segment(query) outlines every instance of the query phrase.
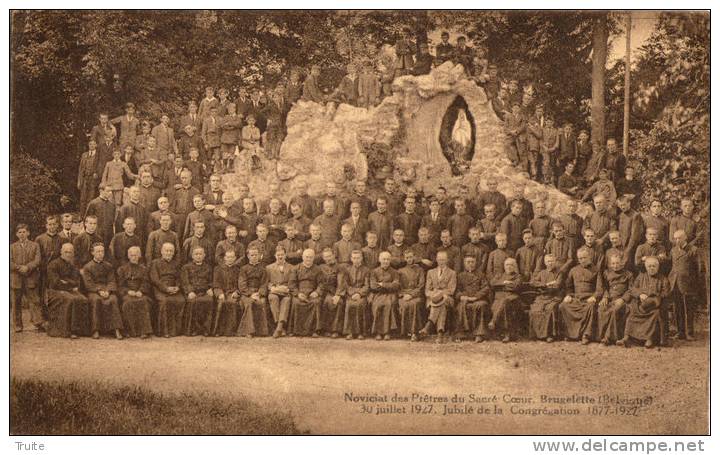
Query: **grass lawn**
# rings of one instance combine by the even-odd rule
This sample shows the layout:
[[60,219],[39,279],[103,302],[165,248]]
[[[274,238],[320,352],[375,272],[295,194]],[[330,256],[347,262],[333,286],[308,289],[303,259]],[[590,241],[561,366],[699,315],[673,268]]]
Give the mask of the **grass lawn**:
[[16,435],[238,435],[283,435],[300,433],[290,415],[264,408],[246,399],[231,399],[207,393],[164,394],[136,386],[118,386],[96,382],[74,382],[13,379],[11,383],[10,410],[10,433]]

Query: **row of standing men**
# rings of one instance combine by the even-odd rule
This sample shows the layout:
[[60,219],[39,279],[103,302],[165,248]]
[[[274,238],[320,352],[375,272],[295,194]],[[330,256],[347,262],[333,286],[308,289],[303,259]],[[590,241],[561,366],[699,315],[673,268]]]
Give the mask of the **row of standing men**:
[[[352,252],[358,250],[364,253],[365,263],[373,270],[378,263],[381,250],[388,250],[393,270],[409,265],[403,258],[407,250],[414,250],[425,271],[436,264],[438,252],[442,252],[449,262],[448,268],[459,272],[466,256],[475,256],[475,270],[483,271],[490,281],[505,273],[505,259],[514,259],[525,284],[532,282],[533,274],[543,271],[544,254],[552,254],[566,272],[579,258],[575,248],[578,231],[582,231],[583,240],[592,255],[591,262],[600,272],[603,263],[595,259],[609,255],[607,250],[614,248],[621,260],[621,269],[631,272],[649,257],[656,257],[667,263],[668,255],[672,260],[671,275],[672,290],[682,303],[682,323],[677,325],[680,336],[692,336],[692,304],[697,274],[692,272],[693,260],[685,261],[686,270],[680,270],[682,264],[675,264],[675,256],[658,251],[668,242],[661,229],[652,228],[656,238],[647,244],[648,253],[636,259],[637,238],[645,229],[645,220],[632,210],[624,197],[619,200],[620,213],[616,216],[606,207],[602,195],[595,198],[596,211],[585,220],[574,219],[571,205],[567,218],[554,224],[544,212],[544,203],[531,204],[518,193],[510,202],[510,211],[499,224],[495,220],[493,202],[484,204],[485,216],[478,220],[467,212],[467,200],[458,196],[451,212],[445,189],[438,189],[437,198],[430,198],[429,213],[421,217],[416,212],[416,197],[404,198],[404,212],[394,216],[388,212],[388,201],[394,194],[394,182],[389,180],[385,196],[363,207],[362,198],[349,203],[351,216],[343,220],[335,215],[335,205],[342,206],[344,200],[335,193],[333,185],[328,185],[328,192],[322,200],[323,213],[311,221],[304,214],[309,204],[294,200],[290,203],[291,218],[282,214],[288,210],[281,199],[271,197],[267,202],[267,213],[261,217],[251,198],[242,198],[243,213],[237,218],[228,218],[232,204],[222,195],[210,195],[226,204],[208,207],[207,196],[193,194],[194,210],[179,224],[177,215],[161,205],[152,218],[138,199],[139,187],[130,188],[130,199],[110,221],[110,230],[116,219],[121,227],[111,240],[109,247],[113,270],[128,264],[128,251],[133,247],[145,248],[144,257],[149,265],[160,259],[165,243],[173,244],[173,256],[179,265],[192,263],[195,250],[201,249],[207,266],[222,265],[226,251],[232,249],[236,258],[243,258],[246,250],[257,249],[261,266],[269,266],[275,259],[275,245],[283,245],[289,264],[294,265],[301,261],[306,248],[314,252],[314,263],[327,248],[343,267],[352,262]],[[85,232],[70,241],[75,245],[73,256],[76,268],[90,263],[96,243],[103,243],[103,258],[107,243],[97,231],[99,226],[109,222],[89,209]],[[697,260],[692,244],[696,235],[691,202],[683,201],[683,213],[672,220],[673,237],[678,230],[689,238],[681,249]],[[45,257],[65,241],[53,239],[49,228],[38,240]],[[150,226],[149,219],[157,219],[159,226],[148,234],[134,232],[137,226]],[[97,202],[114,211],[114,205],[109,200],[106,187]],[[498,182],[488,182],[488,191],[480,197],[500,200],[491,187]],[[564,232],[559,240],[554,233],[555,224]],[[183,226],[183,235],[178,236],[173,227]],[[74,235],[67,229],[57,237]],[[188,182],[191,177],[190,172],[183,172]],[[360,185],[354,195],[365,191]],[[534,211],[531,219],[524,211]],[[498,242],[498,237],[503,238],[507,245]],[[50,278],[45,271],[43,283]],[[230,238],[221,238],[229,230]]]

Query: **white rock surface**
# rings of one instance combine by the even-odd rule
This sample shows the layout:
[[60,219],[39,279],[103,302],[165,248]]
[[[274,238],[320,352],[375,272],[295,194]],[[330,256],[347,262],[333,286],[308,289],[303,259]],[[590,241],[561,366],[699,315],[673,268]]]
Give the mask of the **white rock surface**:
[[[231,174],[224,176],[224,184],[228,191],[234,192],[240,182],[245,181],[250,185],[252,194],[259,198],[266,197],[269,182],[278,182],[285,193],[291,194],[299,181],[304,180],[310,185],[310,194],[317,195],[323,193],[325,182],[329,180],[346,185],[344,167],[354,167],[356,178],[365,180],[368,176],[367,161],[363,151],[365,146],[376,144],[394,148],[397,155],[395,174],[400,182],[415,178],[414,185],[429,195],[441,184],[454,193],[459,185],[466,184],[474,191],[478,182],[483,182],[490,177],[496,177],[500,183],[498,189],[509,197],[518,184],[526,184],[526,197],[533,202],[542,198],[548,201],[548,212],[551,216],[563,213],[563,204],[569,198],[554,188],[534,182],[511,165],[504,152],[504,134],[502,124],[493,111],[483,89],[465,78],[462,66],[447,62],[425,76],[402,76],[393,82],[393,95],[384,99],[380,105],[370,109],[359,108],[344,104],[337,106],[330,102],[325,106],[312,102],[300,101],[292,108],[287,118],[288,133],[280,149],[279,162],[265,162],[262,172]],[[475,152],[468,172],[461,176],[453,176],[439,144],[441,119],[456,96],[461,96],[466,102],[475,123]]]

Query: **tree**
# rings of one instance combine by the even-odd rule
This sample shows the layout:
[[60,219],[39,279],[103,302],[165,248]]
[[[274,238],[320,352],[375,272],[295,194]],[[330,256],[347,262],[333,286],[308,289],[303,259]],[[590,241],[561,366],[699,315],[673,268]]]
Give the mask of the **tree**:
[[647,44],[640,48],[636,66],[632,77],[638,80],[639,85],[634,101],[640,116],[644,119],[632,133],[633,137],[631,153],[641,167],[642,179],[646,186],[643,202],[647,204],[654,197],[660,197],[668,208],[677,208],[681,197],[692,197],[701,206],[709,202],[710,118],[710,31],[709,14],[668,13],[661,16],[655,29]]
[[58,212],[60,205],[60,188],[56,181],[56,173],[36,159],[22,152],[16,152],[10,162],[10,223],[12,227],[21,222],[29,225],[32,233],[39,234],[43,228],[45,215]]
[[[86,147],[87,136],[101,111],[107,111],[112,116],[121,115],[124,102],[134,101],[141,117],[156,121],[162,111],[176,119],[184,110],[188,100],[199,98],[206,85],[229,88],[269,86],[285,75],[290,66],[321,63],[326,59],[342,64],[344,58],[334,51],[333,27],[323,27],[336,12],[311,11],[273,13],[230,11],[145,11],[141,14],[134,11],[17,11],[12,13],[11,152],[24,151],[58,172],[57,176],[75,176],[80,156]],[[62,191],[71,195],[75,194],[73,178],[60,178]],[[120,79],[119,87],[113,82],[116,74]]]
[[592,42],[592,93],[591,116],[591,138],[596,143],[604,143],[605,135],[605,74],[607,59],[607,50],[609,34],[608,25],[608,17],[606,12],[597,13],[593,19]]

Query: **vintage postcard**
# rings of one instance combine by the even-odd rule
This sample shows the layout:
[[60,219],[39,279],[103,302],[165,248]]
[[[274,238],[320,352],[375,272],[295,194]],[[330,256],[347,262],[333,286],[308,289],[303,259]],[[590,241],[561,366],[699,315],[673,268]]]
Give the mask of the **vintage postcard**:
[[29,10],[10,10],[9,295],[10,435],[709,435],[710,401],[710,11],[643,10]]

